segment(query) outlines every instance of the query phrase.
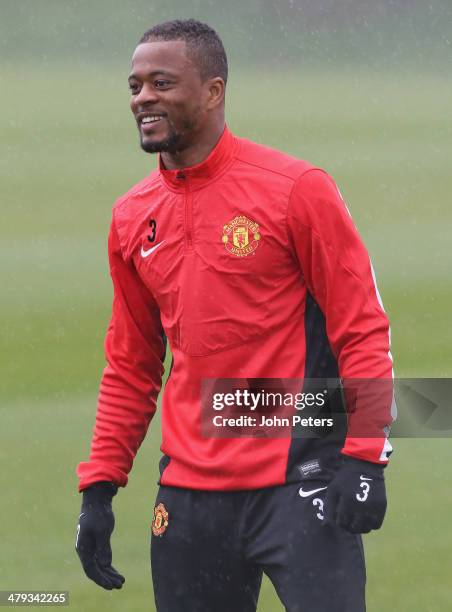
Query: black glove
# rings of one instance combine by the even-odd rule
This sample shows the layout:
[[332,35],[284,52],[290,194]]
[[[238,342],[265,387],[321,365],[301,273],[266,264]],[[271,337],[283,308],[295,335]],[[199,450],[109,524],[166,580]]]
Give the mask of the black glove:
[[110,542],[110,537],[113,530],[115,521],[111,503],[113,497],[117,492],[117,487],[111,482],[98,482],[83,490],[83,498],[77,531],[76,550],[85,572],[88,577],[100,586],[108,590],[122,588],[125,578],[112,567],[112,554]]
[[324,524],[337,524],[352,533],[367,533],[374,529],[379,529],[383,522],[387,506],[383,467],[384,466],[360,460],[343,455],[342,464],[328,487],[325,500]]

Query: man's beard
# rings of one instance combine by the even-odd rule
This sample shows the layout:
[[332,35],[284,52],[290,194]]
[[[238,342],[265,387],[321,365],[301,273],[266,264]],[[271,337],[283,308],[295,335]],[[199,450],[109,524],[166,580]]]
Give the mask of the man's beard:
[[[187,145],[187,140],[194,131],[197,124],[195,120],[192,118],[190,119],[184,119],[177,128],[172,122],[168,119],[170,129],[169,134],[164,140],[149,143],[143,142],[142,136],[140,136],[140,145],[143,150],[148,153],[155,153],[166,152],[174,155],[184,149]],[[197,109],[196,114],[201,112]]]
[[143,142],[143,138],[140,138],[140,145],[143,150],[148,153],[153,153],[164,152],[175,153],[178,149],[178,144],[180,143],[182,136],[179,132],[173,131],[169,135],[166,139],[160,141],[152,142]]

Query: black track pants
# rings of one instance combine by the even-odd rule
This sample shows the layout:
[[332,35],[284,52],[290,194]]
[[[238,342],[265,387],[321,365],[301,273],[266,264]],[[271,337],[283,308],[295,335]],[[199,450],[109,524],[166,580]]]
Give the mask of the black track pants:
[[151,545],[151,564],[157,612],[252,612],[256,610],[263,571],[271,579],[286,612],[365,612],[365,568],[361,537],[347,532],[340,527],[323,525],[323,502],[326,490],[316,490],[327,486],[326,482],[312,481],[251,491],[227,492],[209,492],[161,486],[155,505],[162,504],[155,522]]

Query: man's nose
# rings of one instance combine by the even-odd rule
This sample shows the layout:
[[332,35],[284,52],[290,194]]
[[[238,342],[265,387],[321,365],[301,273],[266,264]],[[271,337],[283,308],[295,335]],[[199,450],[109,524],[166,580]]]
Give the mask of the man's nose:
[[140,106],[147,103],[147,104],[154,103],[158,101],[158,93],[152,86],[144,83],[139,93],[135,96],[134,101],[136,105]]

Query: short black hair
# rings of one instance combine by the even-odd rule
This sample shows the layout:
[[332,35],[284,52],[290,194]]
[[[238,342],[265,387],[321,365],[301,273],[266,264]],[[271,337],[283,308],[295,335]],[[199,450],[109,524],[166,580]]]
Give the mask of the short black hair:
[[169,41],[178,40],[185,41],[188,49],[195,61],[199,67],[201,78],[204,80],[215,77],[221,77],[226,84],[228,76],[228,65],[226,53],[222,42],[216,31],[208,25],[194,19],[188,19],[186,20],[174,20],[155,25],[150,29],[145,32],[139,42],[139,44],[155,41]]

